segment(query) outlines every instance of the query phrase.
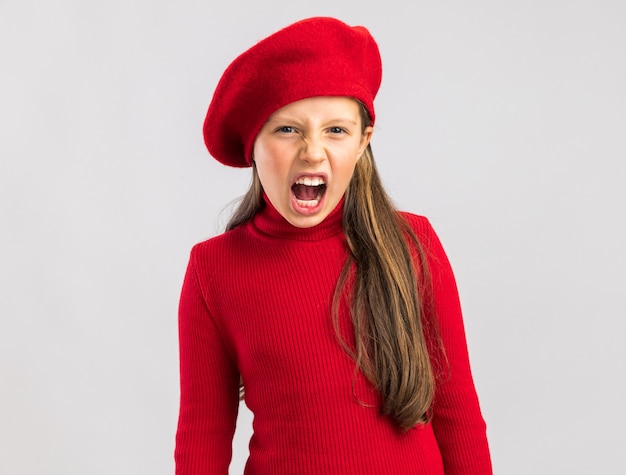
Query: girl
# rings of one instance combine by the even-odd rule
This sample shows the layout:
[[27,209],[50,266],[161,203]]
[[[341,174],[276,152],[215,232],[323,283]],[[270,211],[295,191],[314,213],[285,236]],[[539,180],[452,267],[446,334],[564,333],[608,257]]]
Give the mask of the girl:
[[381,185],[370,146],[375,116],[373,101],[379,88],[382,71],[378,47],[366,28],[349,26],[334,18],[310,18],[286,27],[244,52],[227,68],[215,91],[204,125],[204,140],[212,157],[231,167],[252,167],[252,183],[223,234],[193,247],[182,291],[179,320],[181,383],[181,403],[175,456],[177,474],[228,474],[240,395],[255,416],[246,475],[312,474],[485,474],[492,473],[485,426],[472,380],[457,290],[449,263],[436,235],[426,218],[396,211]]

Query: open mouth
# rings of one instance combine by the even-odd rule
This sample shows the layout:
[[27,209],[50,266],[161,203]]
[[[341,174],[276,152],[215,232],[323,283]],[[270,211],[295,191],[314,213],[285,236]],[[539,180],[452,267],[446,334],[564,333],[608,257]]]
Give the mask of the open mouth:
[[325,180],[321,177],[314,177],[307,176],[298,178],[291,188],[294,196],[299,207],[311,208],[317,206],[324,195],[326,188]]

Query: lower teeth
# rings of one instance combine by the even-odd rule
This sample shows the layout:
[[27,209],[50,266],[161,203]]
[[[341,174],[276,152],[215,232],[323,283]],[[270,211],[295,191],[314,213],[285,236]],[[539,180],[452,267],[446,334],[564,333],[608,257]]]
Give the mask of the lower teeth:
[[311,200],[300,200],[296,199],[297,204],[301,207],[313,207],[318,205],[319,203],[319,199]]

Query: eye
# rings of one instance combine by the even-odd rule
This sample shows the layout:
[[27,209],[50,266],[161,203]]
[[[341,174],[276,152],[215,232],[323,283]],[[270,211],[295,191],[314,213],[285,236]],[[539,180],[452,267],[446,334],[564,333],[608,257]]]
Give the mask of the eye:
[[341,134],[347,132],[341,127],[336,126],[334,127],[329,128],[329,132],[333,134]]
[[287,134],[290,134],[295,132],[295,128],[290,126],[281,126],[276,129],[276,132]]

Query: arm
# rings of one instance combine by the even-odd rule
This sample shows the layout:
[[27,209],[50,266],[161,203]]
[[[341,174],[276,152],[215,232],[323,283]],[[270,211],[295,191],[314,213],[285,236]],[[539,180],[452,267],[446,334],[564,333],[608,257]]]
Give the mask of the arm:
[[433,411],[432,426],[443,458],[446,475],[491,474],[492,470],[485,423],[482,417],[472,377],[464,327],[456,282],[448,259],[438,237],[427,219],[421,218],[418,228],[418,235],[425,250],[432,283],[434,310],[447,360],[442,365],[444,375],[437,380]]
[[179,314],[180,374],[180,406],[175,455],[177,475],[227,475],[232,455],[232,440],[235,429],[238,407],[239,373],[220,335],[217,327],[207,308],[198,279],[196,259],[197,255],[193,249],[184,281],[180,301]]

